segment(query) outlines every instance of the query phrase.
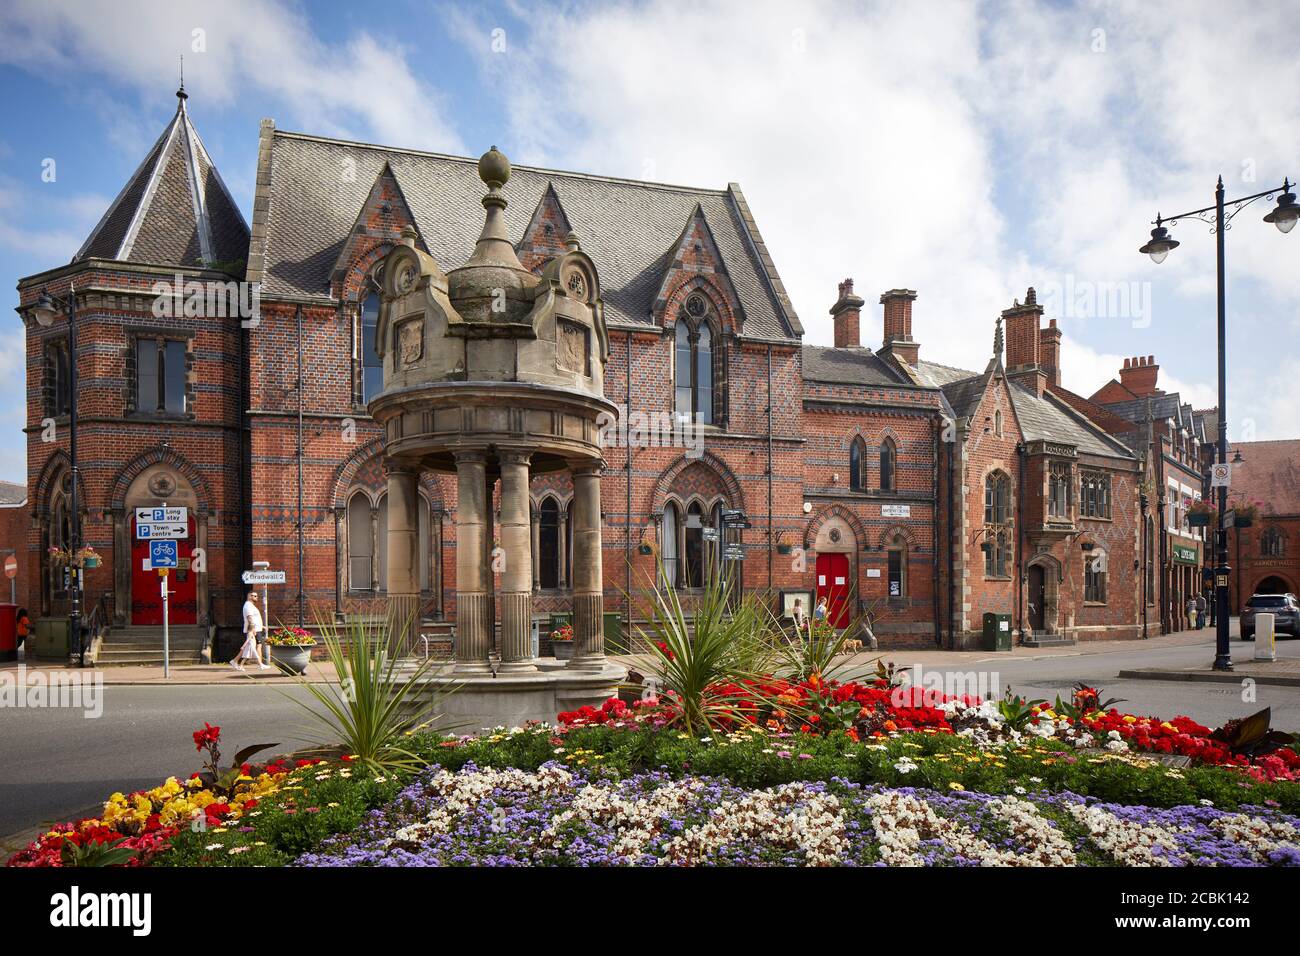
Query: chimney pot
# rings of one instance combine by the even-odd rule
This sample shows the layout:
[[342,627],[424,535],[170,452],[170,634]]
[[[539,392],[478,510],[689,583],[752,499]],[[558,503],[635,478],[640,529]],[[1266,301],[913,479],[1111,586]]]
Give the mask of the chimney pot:
[[865,301],[853,293],[853,278],[847,278],[838,284],[838,299],[830,310],[834,324],[834,344],[836,348],[857,348],[861,347],[860,334],[860,310]]

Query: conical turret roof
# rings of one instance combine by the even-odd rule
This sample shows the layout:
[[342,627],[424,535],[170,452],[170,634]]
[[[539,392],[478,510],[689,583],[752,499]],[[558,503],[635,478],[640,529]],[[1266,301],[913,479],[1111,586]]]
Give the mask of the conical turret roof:
[[95,258],[150,264],[214,269],[242,275],[249,245],[250,230],[189,118],[186,106],[187,95],[183,87],[177,91],[178,106],[172,119],[72,260]]

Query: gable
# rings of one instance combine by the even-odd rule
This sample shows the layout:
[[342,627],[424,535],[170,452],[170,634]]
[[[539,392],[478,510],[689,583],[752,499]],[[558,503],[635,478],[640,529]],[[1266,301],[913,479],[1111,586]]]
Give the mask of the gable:
[[516,248],[516,253],[521,263],[530,271],[537,272],[546,261],[566,252],[565,239],[573,229],[553,184],[549,181]]
[[[401,230],[408,225],[419,229],[392,167],[385,163],[372,185],[338,254],[331,275],[332,294],[354,299],[365,277],[376,261],[401,239]],[[421,237],[416,244],[427,252]]]
[[743,322],[743,314],[736,291],[729,278],[725,262],[702,209],[697,202],[676,241],[665,255],[665,270],[654,301],[653,313],[658,323],[667,325],[673,314],[672,306],[675,300],[681,298],[687,286],[708,288],[714,293],[713,298],[724,300],[716,303],[724,320],[729,319],[734,331],[739,332]]

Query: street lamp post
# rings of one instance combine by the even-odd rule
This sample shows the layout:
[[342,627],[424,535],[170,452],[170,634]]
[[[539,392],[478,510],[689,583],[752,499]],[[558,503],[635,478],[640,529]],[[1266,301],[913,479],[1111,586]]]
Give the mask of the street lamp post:
[[70,482],[69,553],[70,584],[69,642],[71,651],[77,655],[79,666],[84,667],[86,663],[81,631],[81,611],[84,568],[77,565],[77,555],[81,547],[81,529],[78,493],[79,477],[77,445],[77,357],[75,288],[70,286],[66,299],[54,297],[44,290],[31,311],[40,326],[48,327],[52,326],[60,310],[65,310],[68,318],[68,348],[69,428]]
[[[1159,264],[1179,245],[1164,223],[1174,224],[1184,218],[1197,218],[1209,223],[1216,237],[1217,255],[1218,427],[1217,462],[1227,464],[1226,366],[1225,234],[1234,215],[1257,199],[1277,197],[1277,206],[1262,218],[1284,234],[1290,232],[1300,218],[1300,209],[1288,177],[1282,186],[1236,200],[1226,201],[1223,181],[1220,175],[1215,189],[1215,205],[1169,217],[1156,216],[1150,240],[1138,250]],[[1233,670],[1229,643],[1228,540],[1222,519],[1227,510],[1227,485],[1220,484],[1218,491],[1219,526],[1216,532],[1215,604],[1216,618],[1216,654],[1213,666],[1214,670]]]

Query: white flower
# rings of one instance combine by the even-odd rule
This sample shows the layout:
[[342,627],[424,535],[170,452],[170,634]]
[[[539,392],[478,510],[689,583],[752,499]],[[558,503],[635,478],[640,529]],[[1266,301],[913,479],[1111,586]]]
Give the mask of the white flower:
[[1120,741],[1122,738],[1121,734],[1116,730],[1110,730],[1107,735],[1110,740],[1115,741]]
[[1111,740],[1105,745],[1105,749],[1112,752],[1118,753],[1128,751],[1128,744],[1122,740]]
[[917,769],[917,764],[908,757],[903,756],[893,764],[895,770],[902,774],[907,774]]
[[1025,787],[1019,786],[1014,787],[1014,792],[1019,795],[1023,795],[1028,792]]

